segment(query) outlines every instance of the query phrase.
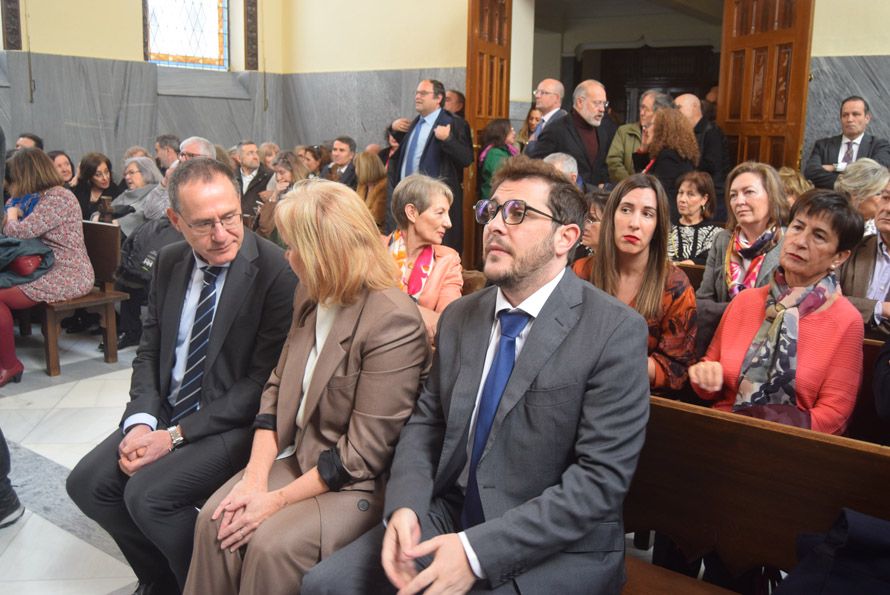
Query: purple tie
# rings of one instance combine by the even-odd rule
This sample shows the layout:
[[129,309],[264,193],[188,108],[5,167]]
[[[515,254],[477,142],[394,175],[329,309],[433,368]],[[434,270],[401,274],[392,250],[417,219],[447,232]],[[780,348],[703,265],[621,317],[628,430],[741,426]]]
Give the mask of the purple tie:
[[847,141],[847,148],[845,153],[843,157],[843,162],[847,164],[853,162],[853,141]]

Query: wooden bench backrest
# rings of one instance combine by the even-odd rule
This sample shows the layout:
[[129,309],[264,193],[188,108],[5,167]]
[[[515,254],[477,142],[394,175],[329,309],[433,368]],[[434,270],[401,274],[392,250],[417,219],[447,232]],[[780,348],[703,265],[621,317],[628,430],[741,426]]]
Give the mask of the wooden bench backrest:
[[624,509],[626,531],[655,530],[670,536],[690,558],[715,550],[731,571],[738,572],[764,564],[789,570],[796,562],[796,542],[797,534],[826,532],[845,506],[890,521],[890,448],[653,397],[645,445]]
[[703,265],[689,264],[676,264],[687,276],[693,288],[697,291],[701,284],[705,268]]
[[113,285],[115,278],[115,274],[119,266],[121,253],[120,248],[120,228],[113,224],[90,221],[83,221],[84,243],[95,273],[96,282],[100,287],[109,288],[107,284]]

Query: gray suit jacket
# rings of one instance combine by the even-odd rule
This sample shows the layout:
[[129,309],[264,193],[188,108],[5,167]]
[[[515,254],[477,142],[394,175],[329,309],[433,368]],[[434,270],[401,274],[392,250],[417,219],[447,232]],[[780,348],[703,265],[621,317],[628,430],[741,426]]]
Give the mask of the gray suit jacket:
[[[650,401],[646,361],[647,328],[642,316],[567,271],[533,324],[506,388],[476,475],[486,522],[465,531],[492,588],[512,580],[521,593],[619,593],[623,580],[623,538],[622,506],[643,442]],[[445,529],[457,530],[464,497],[457,481],[467,463],[469,423],[473,411],[494,317],[496,287],[491,287],[452,303],[441,316],[432,371],[397,446],[386,496],[386,518],[401,506],[413,509],[422,522],[448,508]]]
[[[214,317],[202,382],[201,409],[180,420],[182,431],[188,441],[192,442],[239,427],[249,431],[259,408],[261,391],[277,360],[292,319],[292,306],[297,280],[277,246],[245,230],[244,241],[238,254],[230,266]],[[185,294],[195,264],[191,247],[184,241],[163,248],[155,266],[146,316],[143,321],[143,336],[134,361],[129,402],[121,421],[136,413],[147,413],[161,420],[168,420],[170,411],[166,400],[170,390],[171,373],[175,360],[175,348]]]

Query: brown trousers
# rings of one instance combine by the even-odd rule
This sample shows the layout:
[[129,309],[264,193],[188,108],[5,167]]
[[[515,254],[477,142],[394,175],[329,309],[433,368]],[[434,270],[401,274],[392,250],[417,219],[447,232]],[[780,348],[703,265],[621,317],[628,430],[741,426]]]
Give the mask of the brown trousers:
[[[353,491],[330,492],[286,507],[261,523],[244,549],[233,553],[221,550],[217,538],[220,521],[212,521],[211,516],[218,505],[243,475],[239,473],[213,494],[201,510],[197,520],[192,561],[184,591],[184,595],[215,594],[269,595],[299,593],[304,574],[333,551],[347,544],[381,521],[382,502],[367,492]],[[273,463],[269,477],[269,490],[279,489],[301,475],[295,456]]]

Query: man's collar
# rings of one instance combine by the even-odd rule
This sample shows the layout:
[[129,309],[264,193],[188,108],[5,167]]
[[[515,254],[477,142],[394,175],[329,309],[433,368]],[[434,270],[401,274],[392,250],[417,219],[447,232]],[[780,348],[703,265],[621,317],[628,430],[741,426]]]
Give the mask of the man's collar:
[[851,139],[850,139],[843,135],[842,136],[842,142],[846,143],[847,142],[851,141],[856,145],[860,145],[863,138],[865,134],[865,131],[855,138]]
[[259,171],[259,167],[252,170],[253,171],[245,172],[245,171],[244,165],[240,166],[241,174],[244,177],[249,177],[253,176]]
[[566,268],[562,268],[555,277],[546,283],[515,307],[511,305],[504,295],[500,287],[497,288],[495,313],[505,310],[519,309],[525,312],[534,318],[537,318],[546,302],[566,273]]
[[441,106],[429,114],[425,116],[419,114],[420,118],[424,120],[431,125],[437,120],[442,110]]
[[542,119],[546,122],[562,108],[558,105],[557,107],[550,111],[546,114],[542,115]]

